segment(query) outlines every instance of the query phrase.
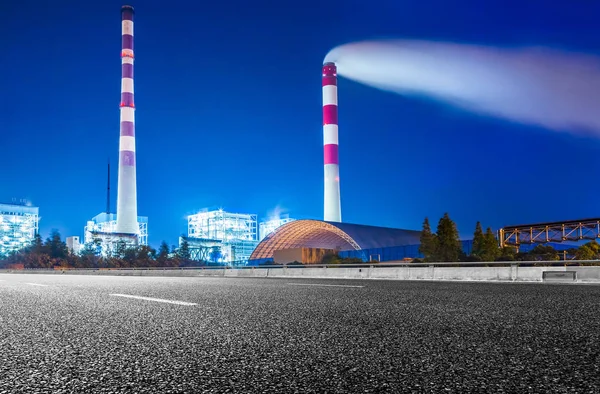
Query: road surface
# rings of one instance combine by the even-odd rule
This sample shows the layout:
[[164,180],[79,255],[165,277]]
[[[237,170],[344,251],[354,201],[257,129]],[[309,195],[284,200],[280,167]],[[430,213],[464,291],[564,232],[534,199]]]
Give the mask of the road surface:
[[214,393],[237,392],[292,393],[421,392],[425,393],[506,392],[600,392],[600,286],[429,282],[274,279],[130,277],[0,274],[0,393]]

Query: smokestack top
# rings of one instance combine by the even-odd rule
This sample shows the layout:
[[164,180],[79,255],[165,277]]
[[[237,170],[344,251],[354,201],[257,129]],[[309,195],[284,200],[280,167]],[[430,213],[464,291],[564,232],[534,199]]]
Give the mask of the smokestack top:
[[127,5],[123,5],[121,8],[121,14],[130,13],[132,17],[134,13],[134,9],[133,6]]
[[323,77],[328,76],[336,76],[337,74],[337,68],[334,62],[327,62],[325,64],[324,62],[322,69],[322,73]]

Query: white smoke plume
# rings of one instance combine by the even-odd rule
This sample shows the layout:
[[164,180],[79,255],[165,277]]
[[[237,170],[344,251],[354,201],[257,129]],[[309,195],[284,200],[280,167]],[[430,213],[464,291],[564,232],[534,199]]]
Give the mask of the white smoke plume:
[[276,220],[277,220],[281,219],[285,212],[288,212],[285,208],[278,204],[272,209],[267,212],[267,221]]
[[336,62],[339,75],[377,88],[405,95],[423,96],[451,104],[466,110],[559,131],[575,131],[592,132],[600,137],[600,57],[539,47],[519,48],[501,48],[459,44],[408,40],[382,40],[352,43],[336,47],[327,54],[325,62]]

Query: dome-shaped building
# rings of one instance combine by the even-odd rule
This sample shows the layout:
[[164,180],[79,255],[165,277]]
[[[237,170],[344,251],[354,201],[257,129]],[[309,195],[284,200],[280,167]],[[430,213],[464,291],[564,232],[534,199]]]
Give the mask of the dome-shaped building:
[[341,251],[357,250],[410,245],[415,245],[419,243],[420,231],[361,225],[345,223],[330,222],[318,220],[296,220],[283,225],[270,234],[260,242],[250,257],[251,261],[273,259],[275,251],[303,248],[314,248]]

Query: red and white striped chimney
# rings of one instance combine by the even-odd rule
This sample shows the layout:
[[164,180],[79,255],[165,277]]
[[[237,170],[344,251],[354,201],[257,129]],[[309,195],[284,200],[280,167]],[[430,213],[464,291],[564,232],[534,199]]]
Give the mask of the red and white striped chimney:
[[325,62],[322,68],[323,119],[324,151],[324,221],[341,222],[340,184],[339,173],[338,130],[338,112],[337,89],[337,69],[335,64],[331,62]]
[[116,233],[139,234],[139,226],[137,220],[136,158],[135,149],[135,114],[133,79],[134,52],[133,47],[133,21],[134,11],[132,6],[124,5],[121,9],[122,42],[121,57],[122,68],[120,114],[120,134],[117,202],[117,214]]

